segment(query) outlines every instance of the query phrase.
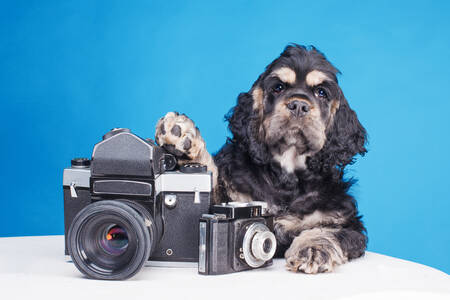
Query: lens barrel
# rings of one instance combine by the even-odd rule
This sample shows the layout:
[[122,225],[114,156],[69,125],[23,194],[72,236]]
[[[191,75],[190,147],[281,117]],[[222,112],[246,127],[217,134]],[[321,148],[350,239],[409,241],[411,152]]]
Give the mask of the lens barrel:
[[78,213],[70,226],[68,234],[68,250],[76,267],[84,274],[92,279],[121,280],[129,278],[136,274],[148,259],[155,244],[155,232],[154,223],[148,211],[142,206],[134,202],[114,200],[106,200],[90,204]]
[[252,240],[251,247],[252,253],[255,258],[265,261],[270,260],[274,256],[276,248],[276,241],[275,237],[273,233],[269,231],[264,231],[262,232],[257,232],[254,236]]
[[270,260],[274,256],[276,249],[276,240],[275,236],[269,229],[265,224],[257,222],[250,225],[245,233],[243,241],[243,249],[244,259],[247,264],[251,267],[255,268],[260,267]]

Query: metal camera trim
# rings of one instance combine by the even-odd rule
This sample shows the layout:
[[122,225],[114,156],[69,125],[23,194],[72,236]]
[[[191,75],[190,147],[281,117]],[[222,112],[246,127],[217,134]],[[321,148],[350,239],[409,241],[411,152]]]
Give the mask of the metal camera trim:
[[[250,225],[245,234],[243,240],[243,253],[245,262],[250,266],[254,268],[260,267],[273,257],[276,249],[276,240],[274,235],[266,225],[258,222]],[[267,253],[262,249],[264,242],[268,238],[271,242],[271,250]]]

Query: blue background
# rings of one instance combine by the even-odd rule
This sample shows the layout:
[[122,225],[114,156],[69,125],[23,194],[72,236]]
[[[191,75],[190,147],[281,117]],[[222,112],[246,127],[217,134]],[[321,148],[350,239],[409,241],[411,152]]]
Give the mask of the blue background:
[[0,236],[63,234],[62,171],[74,156],[90,156],[93,145],[112,127],[129,127],[142,137],[153,137],[155,124],[167,111],[178,110],[195,120],[212,153],[219,149],[228,133],[222,116],[234,105],[239,92],[247,91],[265,67],[291,42],[317,46],[343,73],[340,79],[344,92],[370,135],[369,153],[349,170],[349,175],[359,177],[359,184],[353,189],[369,233],[369,250],[422,263],[450,272],[449,164],[450,8],[446,1],[418,1],[363,3],[359,1],[225,1],[160,1],[11,1],[0,3],[0,45],[1,155],[3,159],[1,181]]

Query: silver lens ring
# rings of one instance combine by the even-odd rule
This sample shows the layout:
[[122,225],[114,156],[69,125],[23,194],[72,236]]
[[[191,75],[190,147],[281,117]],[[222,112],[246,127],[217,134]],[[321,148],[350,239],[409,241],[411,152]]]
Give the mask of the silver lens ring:
[[[276,240],[274,234],[270,231],[268,227],[262,223],[254,223],[249,226],[244,236],[243,243],[243,253],[245,262],[251,267],[256,268],[262,266],[264,263],[272,258],[275,252],[276,248]],[[268,251],[264,251],[264,244],[268,240],[270,244]]]
[[252,241],[252,247],[251,245],[253,255],[257,258],[266,261],[270,260],[274,256],[276,248],[276,241],[275,237],[273,233],[269,231],[261,232],[256,233]]

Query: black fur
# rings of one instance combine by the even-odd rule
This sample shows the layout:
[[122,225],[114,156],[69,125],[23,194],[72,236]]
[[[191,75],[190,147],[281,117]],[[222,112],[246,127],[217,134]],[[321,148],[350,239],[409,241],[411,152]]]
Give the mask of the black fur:
[[[318,210],[324,213],[339,212],[346,221],[339,224],[321,224],[322,227],[339,229],[335,235],[345,255],[349,260],[363,255],[367,242],[366,231],[359,216],[355,199],[348,192],[354,180],[344,178],[344,168],[354,162],[355,154],[365,155],[366,132],[338,86],[336,76],[339,72],[326,60],[325,56],[313,47],[309,48],[297,45],[287,47],[278,59],[271,63],[255,83],[249,93],[240,93],[236,106],[226,116],[232,136],[215,156],[215,162],[218,168],[219,177],[217,194],[222,202],[230,200],[228,188],[247,195],[253,200],[267,202],[271,212],[277,216],[292,215],[300,219]],[[334,90],[330,90],[340,104],[326,133],[326,140],[321,150],[306,159],[306,168],[290,173],[286,172],[274,159],[260,130],[262,125],[258,110],[253,109],[254,100],[251,91],[257,86],[265,89],[267,75],[279,66],[288,66],[298,71],[316,69],[328,75],[336,84]],[[302,230],[286,232],[277,227],[277,235],[280,256],[289,247],[293,239],[300,234]],[[270,108],[263,113],[270,113]]]

